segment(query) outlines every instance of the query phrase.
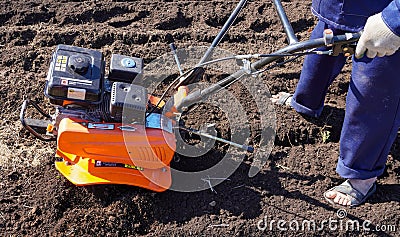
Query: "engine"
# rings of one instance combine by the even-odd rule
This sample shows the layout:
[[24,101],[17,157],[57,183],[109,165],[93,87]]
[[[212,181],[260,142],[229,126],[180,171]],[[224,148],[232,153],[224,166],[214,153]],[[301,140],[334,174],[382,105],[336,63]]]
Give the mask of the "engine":
[[143,67],[143,60],[140,58],[126,56],[117,54],[113,54],[110,62],[108,75],[105,75],[106,64],[103,55],[100,51],[78,47],[65,45],[58,45],[52,57],[46,81],[45,96],[49,98],[51,103],[57,106],[56,116],[67,117],[77,117],[85,120],[97,122],[121,122],[121,121],[138,124],[143,124],[145,119],[145,114],[148,98],[146,88],[139,85],[131,84],[134,79],[141,75]]

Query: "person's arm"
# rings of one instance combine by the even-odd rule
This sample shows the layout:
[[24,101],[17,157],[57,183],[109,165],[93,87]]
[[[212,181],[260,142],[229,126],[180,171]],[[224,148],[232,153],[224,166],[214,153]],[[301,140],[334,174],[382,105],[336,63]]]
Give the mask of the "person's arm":
[[369,17],[364,28],[364,31],[357,45],[355,57],[360,58],[364,55],[365,51],[368,58],[373,58],[376,56],[381,57],[385,56],[389,56],[393,54],[399,49],[400,45],[400,0],[393,0],[382,12],[375,15]]
[[382,12],[382,19],[391,30],[393,32],[398,36],[400,36],[400,0],[393,0]]

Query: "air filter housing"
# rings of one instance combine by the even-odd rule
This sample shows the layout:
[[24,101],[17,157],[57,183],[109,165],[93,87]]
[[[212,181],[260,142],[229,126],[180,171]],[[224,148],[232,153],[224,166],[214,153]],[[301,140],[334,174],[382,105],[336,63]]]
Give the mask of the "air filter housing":
[[134,57],[130,57],[122,55],[117,54],[113,54],[111,58],[108,79],[112,81],[121,82],[132,83],[136,76],[142,73],[143,65],[143,59]]

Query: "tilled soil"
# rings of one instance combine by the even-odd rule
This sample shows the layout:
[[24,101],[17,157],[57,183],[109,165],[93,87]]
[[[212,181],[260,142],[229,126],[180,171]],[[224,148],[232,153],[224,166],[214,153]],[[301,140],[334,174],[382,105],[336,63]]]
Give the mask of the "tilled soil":
[[[156,193],[135,187],[119,185],[107,185],[76,187],[57,172],[54,166],[55,143],[47,143],[36,140],[23,129],[19,122],[19,111],[23,100],[27,98],[38,100],[45,108],[50,108],[44,98],[43,91],[48,66],[52,52],[58,44],[67,44],[101,50],[107,59],[113,53],[142,57],[146,64],[170,51],[168,44],[173,41],[182,49],[191,46],[209,46],[238,1],[74,1],[29,0],[24,2],[0,1],[0,94],[1,101],[0,130],[0,236],[186,236],[190,235],[247,236],[279,235],[286,236],[360,236],[399,236],[400,192],[400,138],[396,140],[387,163],[387,169],[378,182],[378,190],[366,204],[356,208],[345,209],[347,216],[340,216],[344,211],[329,205],[323,200],[322,193],[333,185],[339,184],[342,180],[335,172],[341,126],[344,115],[345,100],[350,74],[350,62],[328,91],[323,115],[318,119],[306,119],[288,108],[276,107],[276,133],[275,144],[266,164],[255,177],[249,178],[247,174],[253,157],[249,154],[231,177],[211,190],[189,193],[170,191]],[[271,1],[250,1],[220,44],[220,48],[236,54],[270,53],[286,45],[286,39]],[[260,78],[272,94],[282,91],[294,91],[301,70],[302,58],[269,71]],[[311,1],[285,0],[283,4],[299,40],[306,40],[316,20],[309,11]],[[194,127],[214,121],[221,136],[229,136],[229,126],[217,110],[212,110],[205,106],[201,106],[186,118],[186,124]],[[214,164],[225,152],[227,147],[218,143],[215,148],[200,158],[188,158],[172,163],[173,167],[189,170]],[[243,92],[240,86],[234,85],[229,89],[241,96],[245,102],[253,97]],[[345,224],[350,220],[361,224],[359,231],[349,231]],[[318,224],[315,230],[301,229],[303,221],[313,221]],[[252,125],[260,124],[250,105],[248,112]],[[252,127],[251,136],[255,146],[257,141],[257,128]],[[370,230],[362,230],[362,223],[367,223]],[[337,221],[328,227],[328,220]],[[296,231],[296,223],[301,225]]]

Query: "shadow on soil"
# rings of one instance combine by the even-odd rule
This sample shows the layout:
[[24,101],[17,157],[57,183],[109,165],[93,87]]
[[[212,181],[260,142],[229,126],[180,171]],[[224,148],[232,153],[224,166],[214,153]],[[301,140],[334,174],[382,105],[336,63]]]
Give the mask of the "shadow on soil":
[[[232,216],[247,220],[258,218],[263,212],[267,205],[279,209],[281,208],[272,204],[263,202],[264,197],[281,196],[287,199],[300,200],[315,206],[324,208],[328,211],[336,212],[340,207],[334,207],[320,200],[306,194],[300,190],[290,191],[286,190],[283,186],[281,181],[282,177],[288,181],[305,181],[305,185],[310,186],[317,182],[328,178],[333,181],[332,185],[340,184],[342,180],[321,175],[311,176],[302,175],[295,172],[281,172],[274,169],[257,174],[253,179],[246,176],[249,169],[250,165],[246,164],[242,164],[234,174],[221,184],[214,187],[216,193],[212,192],[210,189],[198,192],[186,193],[172,191],[168,191],[161,193],[155,193],[133,187],[121,186],[117,185],[111,186],[94,186],[86,189],[91,193],[105,206],[115,201],[120,200],[131,199],[139,194],[141,199],[148,199],[140,201],[146,204],[142,207],[138,204],[139,208],[147,209],[134,214],[136,215],[145,213],[146,218],[142,218],[149,225],[155,221],[163,223],[177,222],[181,224],[194,218],[209,214],[210,216],[225,213],[227,217]],[[400,185],[396,184],[383,184],[378,186],[378,190],[368,202],[371,203],[381,203],[395,201],[400,202]],[[364,219],[349,214],[348,219],[357,220],[362,223]],[[291,213],[301,218],[301,214]]]

